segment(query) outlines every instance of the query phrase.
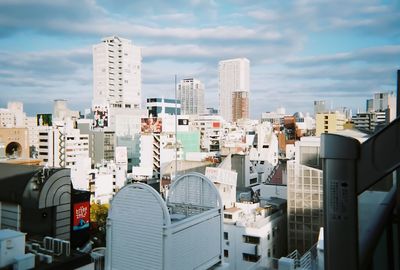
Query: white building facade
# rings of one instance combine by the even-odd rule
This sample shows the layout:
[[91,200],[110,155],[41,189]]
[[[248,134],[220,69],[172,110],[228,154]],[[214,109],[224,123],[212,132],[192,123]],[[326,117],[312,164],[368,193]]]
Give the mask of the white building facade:
[[234,91],[243,91],[250,92],[250,86],[249,82],[250,78],[250,61],[246,58],[239,58],[235,59],[224,60],[219,62],[219,111],[220,115],[224,118],[224,120],[229,122],[232,121],[232,95]]
[[93,105],[109,103],[111,107],[140,108],[141,100],[141,51],[139,47],[134,46],[130,40],[125,39],[115,36],[103,38],[101,43],[93,46]]
[[189,115],[195,115],[204,113],[204,84],[200,80],[193,78],[182,79],[178,86],[177,93],[177,97],[181,102],[181,106],[182,114]]

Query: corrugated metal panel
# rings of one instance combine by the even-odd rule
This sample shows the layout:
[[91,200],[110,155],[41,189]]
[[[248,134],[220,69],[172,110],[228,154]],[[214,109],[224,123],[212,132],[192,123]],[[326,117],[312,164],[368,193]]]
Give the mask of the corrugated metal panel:
[[149,189],[152,187],[143,188],[139,188],[132,186],[127,186],[120,191],[113,199],[109,218],[111,223],[111,227],[107,233],[111,233],[111,241],[110,245],[111,251],[111,258],[109,258],[111,265],[111,269],[115,270],[138,269],[147,269],[151,270],[162,269],[163,265],[163,236],[164,214],[160,201],[161,197],[157,198]]
[[20,230],[21,222],[21,208],[18,204],[4,203],[4,201],[1,205],[1,225],[0,227],[3,229],[10,229],[19,231]]
[[69,240],[70,226],[70,205],[69,203],[67,204],[61,205],[56,207],[56,211],[55,232],[55,237],[61,239],[65,240]]
[[221,251],[221,216],[217,215],[212,218],[190,227],[175,233],[171,237],[173,251],[169,252],[171,261],[168,264],[170,270],[201,269],[207,269],[214,264],[220,261]]
[[218,207],[218,197],[219,195],[212,183],[202,175],[198,174],[188,174],[176,180],[170,190],[168,201],[172,203],[181,203],[197,205],[201,206],[214,207]]

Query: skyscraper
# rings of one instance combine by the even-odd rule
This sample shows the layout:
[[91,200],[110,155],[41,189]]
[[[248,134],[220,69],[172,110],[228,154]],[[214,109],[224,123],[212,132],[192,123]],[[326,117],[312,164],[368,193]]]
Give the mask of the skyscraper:
[[249,118],[249,102],[248,91],[234,91],[232,94],[232,121],[235,122],[240,119],[244,119]]
[[130,40],[124,39],[116,36],[112,36],[103,39],[101,43],[93,46],[93,97],[92,106],[94,117],[94,128],[110,131],[114,131],[116,136],[131,136],[140,132],[141,84],[141,51],[139,47],[134,46]]
[[141,51],[139,47],[134,46],[130,40],[125,39],[115,36],[103,38],[102,42],[93,46],[93,106],[98,105],[107,105],[111,108],[140,108],[141,100]]
[[249,92],[249,83],[250,61],[246,58],[238,58],[236,59],[232,59],[224,60],[219,62],[219,105],[220,115],[227,121],[232,121],[232,101],[233,97],[232,95],[234,91],[242,91]]
[[181,102],[181,106],[182,114],[191,115],[196,115],[204,113],[204,84],[200,81],[194,78],[188,78],[182,80],[178,85],[177,93],[177,97]]

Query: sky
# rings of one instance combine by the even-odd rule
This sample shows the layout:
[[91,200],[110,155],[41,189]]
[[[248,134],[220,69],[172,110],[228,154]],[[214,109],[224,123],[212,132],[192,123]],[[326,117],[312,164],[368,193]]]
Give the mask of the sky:
[[381,1],[369,0],[299,0],[295,1],[267,0],[114,0],[0,0],[0,107],[6,107],[7,101],[22,101],[26,112],[30,115],[52,112],[53,99],[67,99],[70,109],[81,110],[91,107],[92,91],[92,45],[100,42],[103,37],[115,35],[132,40],[135,45],[142,48],[142,97],[174,97],[174,73],[181,79],[192,76],[205,83],[205,106],[218,108],[218,61],[243,56],[250,60],[250,113],[252,118],[259,119],[262,112],[273,111],[282,106],[291,114],[298,111],[313,113],[313,100],[326,100],[330,108],[343,107],[365,110],[365,100],[371,97],[374,92],[396,90],[396,70],[400,68],[400,0]]

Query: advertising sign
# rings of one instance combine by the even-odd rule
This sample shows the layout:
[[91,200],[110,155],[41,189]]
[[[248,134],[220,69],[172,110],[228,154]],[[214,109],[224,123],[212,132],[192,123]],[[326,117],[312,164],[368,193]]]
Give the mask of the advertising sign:
[[52,114],[37,114],[37,126],[52,126]]
[[189,125],[189,120],[187,119],[178,119],[178,125]]
[[94,106],[93,115],[94,113],[94,122],[93,124],[95,128],[101,128],[108,127],[109,116],[108,107],[107,105],[98,105]]
[[220,122],[213,122],[212,125],[213,128],[220,128]]
[[141,132],[144,133],[161,133],[162,131],[162,119],[160,118],[148,117],[150,118],[142,118],[141,121]]
[[83,202],[77,203],[73,205],[73,230],[76,231],[84,229],[89,227],[90,221],[90,205],[89,201],[87,201]]

